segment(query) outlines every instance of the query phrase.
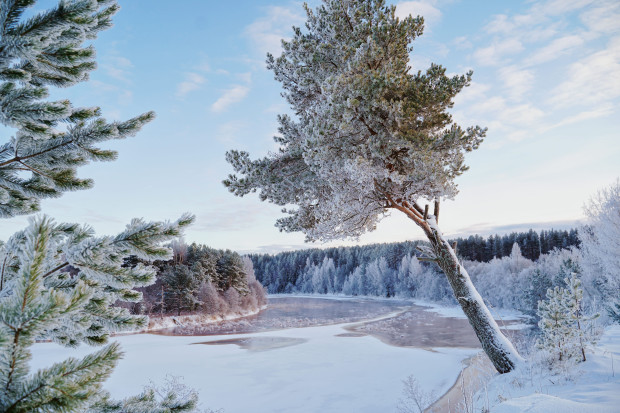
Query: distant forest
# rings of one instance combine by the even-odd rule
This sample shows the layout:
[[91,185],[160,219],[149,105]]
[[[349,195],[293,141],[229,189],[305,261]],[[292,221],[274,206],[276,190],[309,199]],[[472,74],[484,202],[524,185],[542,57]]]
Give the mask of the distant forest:
[[[299,278],[313,266],[318,266],[327,261],[333,262],[335,283],[342,288],[346,277],[359,267],[363,268],[380,258],[384,258],[389,269],[396,271],[404,258],[419,255],[415,247],[423,241],[406,241],[395,243],[321,249],[316,248],[279,253],[274,255],[264,254],[253,254],[249,256],[252,261],[257,280],[271,293],[278,293],[300,291],[300,282]],[[523,258],[534,261],[556,249],[566,249],[574,246],[579,247],[578,229],[564,230],[552,230],[532,231],[501,235],[492,235],[487,238],[477,235],[473,235],[467,238],[458,238],[450,240],[457,243],[457,253],[461,260],[476,262],[488,262],[510,256],[515,242],[519,247]]]

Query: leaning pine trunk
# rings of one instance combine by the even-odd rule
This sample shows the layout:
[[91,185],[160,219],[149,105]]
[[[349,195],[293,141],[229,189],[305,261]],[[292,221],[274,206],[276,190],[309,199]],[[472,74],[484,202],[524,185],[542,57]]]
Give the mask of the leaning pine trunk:
[[512,344],[503,334],[484,303],[480,295],[475,288],[466,270],[459,262],[455,252],[438,228],[434,217],[430,215],[426,221],[427,226],[423,228],[430,242],[435,255],[436,262],[446,275],[456,297],[475,332],[484,350],[499,373],[507,373],[514,369],[517,362],[523,360]]

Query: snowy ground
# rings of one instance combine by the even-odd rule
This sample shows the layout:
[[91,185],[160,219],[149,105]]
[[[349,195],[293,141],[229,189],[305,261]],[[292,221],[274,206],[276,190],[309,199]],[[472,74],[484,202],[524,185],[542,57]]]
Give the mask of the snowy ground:
[[553,375],[543,366],[534,362],[524,364],[517,370],[508,374],[495,376],[483,390],[477,394],[475,412],[485,408],[490,409],[490,413],[514,413],[518,412],[541,413],[620,413],[620,326],[616,325],[607,328],[593,354],[587,354],[588,360],[575,366],[568,374]]
[[[371,336],[352,336],[341,324],[247,334],[196,337],[192,336],[179,337],[144,334],[117,337],[126,355],[105,386],[116,398],[137,393],[147,382],[162,383],[166,375],[183,376],[184,382],[199,390],[202,403],[213,409],[223,408],[226,413],[245,412],[394,412],[402,391],[402,380],[413,374],[420,382],[424,390],[442,394],[450,388],[462,368],[461,361],[476,353],[479,349],[437,348],[432,351],[390,346]],[[69,350],[50,343],[40,343],[33,347],[33,366],[40,368],[67,357],[83,355],[93,350],[83,346],[76,350]],[[209,345],[201,343],[242,338],[240,345],[231,344]]]

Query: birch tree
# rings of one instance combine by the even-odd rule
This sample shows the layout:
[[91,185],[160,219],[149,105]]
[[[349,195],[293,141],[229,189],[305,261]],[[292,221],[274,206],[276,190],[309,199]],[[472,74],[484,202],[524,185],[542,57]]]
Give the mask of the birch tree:
[[384,0],[325,0],[314,11],[305,5],[307,20],[304,29],[295,26],[291,41],[282,41],[283,54],[278,57],[267,55],[267,67],[273,72],[294,115],[279,115],[279,135],[274,138],[281,147],[277,152],[253,161],[247,152],[232,150],[225,156],[236,172],[223,182],[237,197],[258,191],[260,198],[282,206],[285,215],[275,223],[282,231],[302,231],[309,241],[354,238],[375,229],[378,222],[392,211],[402,212],[423,231],[430,243],[427,258],[436,262],[445,273],[459,302],[486,352],[499,372],[510,372],[521,357],[500,331],[451,246],[438,228],[440,201],[454,198],[458,191],[454,179],[468,169],[463,160],[465,153],[477,149],[487,130],[478,126],[464,128],[454,123],[448,109],[452,107],[454,96],[470,83],[472,72],[450,77],[442,66],[433,64],[424,72],[413,73],[408,63],[412,41],[423,33],[423,19],[419,17],[396,18],[394,6],[386,6]]

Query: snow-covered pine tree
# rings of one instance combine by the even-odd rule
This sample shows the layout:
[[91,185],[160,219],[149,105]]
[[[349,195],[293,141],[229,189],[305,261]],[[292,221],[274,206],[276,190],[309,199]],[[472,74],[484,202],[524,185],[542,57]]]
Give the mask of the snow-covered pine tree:
[[14,135],[0,146],[0,217],[9,217],[21,214],[28,214],[39,210],[40,199],[59,196],[66,191],[89,188],[93,185],[91,179],[81,179],[76,176],[77,168],[91,161],[107,161],[116,159],[117,152],[96,147],[99,143],[113,139],[121,139],[134,134],[146,123],[153,119],[155,113],[149,112],[123,122],[108,122],[101,118],[99,107],[74,108],[68,100],[47,101],[49,86],[68,87],[88,79],[88,73],[96,67],[94,47],[82,44],[96,37],[99,32],[111,26],[111,18],[120,7],[112,0],[61,0],[56,7],[28,18],[23,17],[25,11],[36,4],[36,0],[0,0],[0,121],[4,126],[15,129]]
[[184,265],[173,265],[166,268],[162,275],[163,280],[166,286],[165,296],[166,300],[166,307],[170,309],[176,309],[178,316],[184,310],[193,311],[197,306],[201,304],[197,297],[197,294],[200,287],[200,281],[190,269]]
[[[132,254],[146,260],[168,258],[170,251],[160,245],[179,236],[182,229],[192,221],[192,217],[185,216],[173,223],[150,223],[136,218],[117,236],[96,237],[91,227],[74,224],[57,224],[47,217],[34,218],[26,229],[15,234],[0,249],[0,412],[28,412],[41,411],[84,412],[97,400],[97,409],[111,412],[119,403],[106,398],[100,388],[121,355],[118,345],[112,344],[81,359],[71,358],[31,374],[29,364],[31,354],[29,349],[36,339],[47,338],[68,346],[84,343],[95,345],[105,344],[110,333],[139,327],[145,324],[147,318],[131,315],[117,303],[139,301],[142,295],[133,288],[150,284],[154,278],[154,269],[142,265],[125,267],[125,259]],[[111,26],[111,17],[119,8],[114,0],[62,0],[52,9],[24,18],[26,10],[36,4],[36,0],[0,0],[0,123],[16,132],[0,146],[0,217],[4,218],[38,211],[40,199],[60,196],[65,191],[89,188],[93,181],[76,177],[77,168],[93,160],[115,160],[116,152],[96,147],[99,142],[127,137],[136,132],[155,115],[150,112],[123,122],[107,122],[99,116],[99,108],[74,108],[68,100],[46,101],[49,86],[67,87],[87,79],[89,71],[95,69],[95,52],[93,46],[83,46],[84,41],[96,38],[98,32]],[[151,411],[164,411],[167,402],[174,399],[175,411],[192,411],[195,406],[195,397],[181,398],[169,393],[164,400],[154,399],[145,393],[135,400],[150,401]]]
[[539,325],[541,332],[540,337],[537,341],[538,347],[547,350],[556,357],[557,361],[586,361],[586,349],[595,343],[597,337],[590,324],[598,315],[588,317],[584,315],[581,306],[583,298],[583,292],[580,279],[577,272],[573,272],[570,276],[565,278],[566,288],[557,286],[547,291],[547,299],[538,303],[538,314],[540,318]]
[[561,287],[557,286],[547,291],[546,300],[540,301],[538,306],[539,326],[541,330],[541,335],[537,342],[539,348],[546,349],[556,356],[559,361],[565,360],[567,352],[567,343],[575,339],[569,335],[574,334],[570,313],[572,304],[569,292]]
[[107,394],[102,397],[100,401],[93,405],[88,411],[88,413],[165,413],[187,412],[216,413],[210,410],[197,410],[198,396],[196,391],[186,386],[176,377],[168,377],[162,386],[147,385],[139,395],[129,397],[119,401],[111,400]]
[[279,58],[268,55],[267,64],[281,83],[295,117],[279,115],[279,136],[274,138],[280,145],[279,151],[264,158],[252,161],[248,153],[234,150],[227,153],[227,160],[240,176],[232,175],[223,182],[235,195],[242,196],[260,189],[259,198],[282,206],[295,205],[297,209],[284,209],[288,216],[277,220],[277,226],[283,231],[304,231],[308,240],[326,240],[356,237],[375,228],[380,219],[393,210],[401,211],[423,230],[431,245],[428,258],[436,262],[445,273],[459,302],[486,352],[499,372],[510,372],[521,358],[511,343],[500,331],[451,246],[438,227],[440,200],[453,198],[458,192],[454,179],[465,171],[464,154],[477,148],[487,131],[477,126],[464,129],[455,123],[448,112],[457,93],[470,83],[471,74],[449,77],[443,67],[433,64],[426,72],[411,73],[409,65],[410,43],[423,32],[423,19],[409,16],[401,20],[395,16],[395,6],[386,6],[384,0],[324,0],[315,11],[305,6],[307,15],[306,30],[294,28],[293,39],[282,42],[283,52]]

